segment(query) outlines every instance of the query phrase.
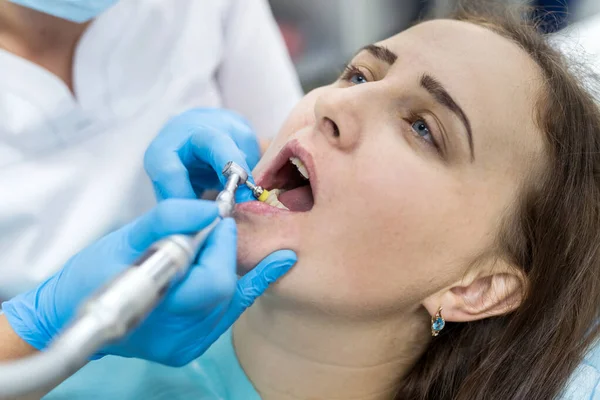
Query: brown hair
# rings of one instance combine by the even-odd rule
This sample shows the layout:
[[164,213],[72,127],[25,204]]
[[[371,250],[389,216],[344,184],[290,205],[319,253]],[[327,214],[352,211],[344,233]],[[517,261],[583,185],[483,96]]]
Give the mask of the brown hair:
[[535,21],[521,12],[517,14],[506,9],[490,8],[488,3],[462,3],[452,18],[486,27],[517,44],[528,53],[540,68],[545,86],[535,110],[536,123],[545,136],[547,170],[522,195],[499,238],[500,257],[523,269],[527,276],[528,287],[520,308],[508,315],[460,324],[449,324],[432,342],[409,374],[402,381],[396,399],[409,400],[415,399],[455,400],[512,399],[543,400],[556,398],[599,333],[598,321],[600,305],[600,112],[590,93],[584,88],[580,77],[572,75],[562,55],[551,48],[544,36],[536,31]]

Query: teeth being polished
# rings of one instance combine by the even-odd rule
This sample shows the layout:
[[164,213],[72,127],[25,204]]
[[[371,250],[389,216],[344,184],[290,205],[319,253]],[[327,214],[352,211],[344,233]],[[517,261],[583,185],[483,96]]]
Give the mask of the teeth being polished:
[[286,191],[284,190],[278,189],[274,189],[269,191],[269,195],[265,201],[266,204],[282,209],[286,210],[290,210],[288,208],[281,203],[278,199],[278,195]]
[[292,164],[296,166],[298,170],[303,177],[304,178],[308,180],[309,178],[308,170],[307,169],[299,158],[295,157],[292,157],[289,159]]

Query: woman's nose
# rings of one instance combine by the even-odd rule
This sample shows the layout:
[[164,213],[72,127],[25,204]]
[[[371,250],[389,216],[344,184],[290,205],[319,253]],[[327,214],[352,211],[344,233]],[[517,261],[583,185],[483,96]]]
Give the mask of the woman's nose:
[[364,106],[361,102],[357,88],[328,88],[322,92],[315,102],[315,108],[316,128],[318,132],[324,135],[330,144],[343,150],[351,150],[359,143],[361,128],[361,116],[365,111]]

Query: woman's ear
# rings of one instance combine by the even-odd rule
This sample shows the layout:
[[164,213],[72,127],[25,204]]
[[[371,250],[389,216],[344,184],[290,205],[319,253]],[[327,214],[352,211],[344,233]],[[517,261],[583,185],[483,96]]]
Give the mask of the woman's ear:
[[443,308],[442,315],[446,321],[455,322],[462,322],[473,321],[509,313],[516,309],[521,303],[527,288],[527,278],[521,270],[507,265],[500,266],[501,262],[497,262],[492,271],[486,273],[476,272],[469,274],[453,285],[425,299],[423,304],[431,315],[435,315],[439,307]]

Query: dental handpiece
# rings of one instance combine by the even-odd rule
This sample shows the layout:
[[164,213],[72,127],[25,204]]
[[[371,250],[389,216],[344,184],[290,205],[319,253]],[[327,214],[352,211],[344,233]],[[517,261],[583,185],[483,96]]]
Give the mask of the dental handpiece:
[[232,215],[235,204],[235,193],[239,185],[247,182],[248,174],[243,168],[230,161],[221,172],[228,178],[224,188],[218,195],[216,200],[219,210],[219,216],[205,228],[193,235],[172,235],[156,242],[132,265],[87,300],[80,309],[76,317],[57,338],[52,341],[47,349],[30,358],[16,361],[6,365],[0,365],[0,399],[12,398],[51,386],[59,379],[70,376],[86,364],[90,357],[106,345],[122,337],[139,323],[156,306],[169,288],[179,281],[187,273],[197,254],[210,234],[222,219]]
[[216,200],[219,210],[219,216],[206,227],[192,236],[181,234],[172,235],[155,243],[129,268],[84,305],[81,315],[96,314],[110,315],[112,321],[108,325],[112,327],[107,333],[106,340],[114,340],[121,337],[149,313],[163,296],[168,288],[179,281],[187,273],[197,254],[208,237],[222,219],[232,215],[235,204],[235,193],[239,185],[245,183],[248,177],[247,173],[242,167],[230,161],[225,167],[222,172],[227,179],[224,189],[218,195]]

